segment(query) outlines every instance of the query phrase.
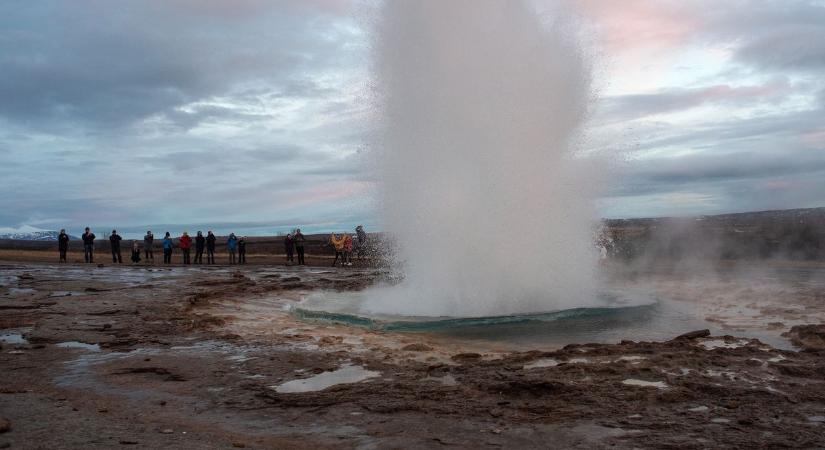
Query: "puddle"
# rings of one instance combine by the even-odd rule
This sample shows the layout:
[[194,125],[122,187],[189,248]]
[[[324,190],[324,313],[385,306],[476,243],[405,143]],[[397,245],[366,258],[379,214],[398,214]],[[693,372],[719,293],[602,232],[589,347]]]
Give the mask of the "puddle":
[[422,379],[421,381],[428,382],[434,382],[439,383],[445,386],[456,386],[458,383],[452,375],[447,375],[440,377],[435,377],[429,376]]
[[28,341],[23,337],[22,333],[4,333],[0,335],[0,342],[7,344],[15,345],[24,344],[28,344]]
[[825,422],[825,416],[810,416],[806,419],[810,422],[822,423]]
[[709,339],[698,344],[708,350],[711,350],[719,348],[724,348],[731,349],[743,347],[747,345],[749,341],[744,339],[740,339],[733,342],[727,342],[721,339]]
[[523,369],[526,370],[537,368],[552,367],[556,366],[560,364],[560,362],[554,359],[550,358],[542,358],[530,363],[523,366]]
[[618,357],[618,361],[638,361],[645,360],[648,358],[644,356],[634,355],[629,355],[627,356],[623,356],[619,358]]
[[324,372],[309,378],[294,380],[272,387],[279,393],[298,393],[319,391],[338,384],[357,383],[372,378],[380,376],[380,372],[367,370],[360,366],[346,364],[334,371]]
[[729,419],[721,418],[714,418],[710,420],[712,421],[710,422],[715,423],[722,424],[726,423],[730,423],[730,421]]
[[590,362],[590,360],[586,358],[572,358],[567,361],[567,363],[572,364],[586,364]]
[[88,295],[88,293],[79,292],[75,291],[54,291],[50,293],[49,297],[51,298],[60,297],[79,296]]
[[76,341],[70,341],[66,342],[57,343],[56,346],[63,348],[80,349],[85,350],[93,352],[99,352],[100,348],[99,344],[89,344]]
[[23,296],[32,294],[36,292],[36,290],[31,288],[21,288],[13,287],[8,289],[8,295],[13,296]]
[[688,411],[693,412],[704,412],[709,410],[710,409],[706,406],[696,406],[698,407],[689,408]]
[[626,379],[622,381],[622,384],[633,386],[644,387],[653,387],[661,389],[665,389],[668,387],[666,383],[662,381],[658,381],[654,382],[642,380],[634,379]]

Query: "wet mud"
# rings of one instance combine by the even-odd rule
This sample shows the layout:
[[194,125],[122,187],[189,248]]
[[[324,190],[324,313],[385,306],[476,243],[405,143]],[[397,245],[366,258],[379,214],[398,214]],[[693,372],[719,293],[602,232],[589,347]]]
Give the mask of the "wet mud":
[[[257,267],[177,268],[87,267],[13,263],[0,266],[0,448],[390,448],[493,447],[516,448],[808,448],[825,446],[825,356],[822,325],[771,318],[762,322],[786,321],[775,333],[785,333],[797,350],[780,350],[732,331],[726,335],[697,332],[656,342],[578,343],[556,348],[540,345],[515,351],[423,333],[399,333],[327,323],[305,322],[290,314],[289,308],[313,291],[361,290],[383,280],[382,272],[372,269],[342,269]],[[810,319],[819,320],[821,292],[806,291]],[[673,279],[663,279],[662,288],[675,289]],[[766,299],[757,306],[770,313],[772,307]],[[727,308],[713,313],[727,318]]]

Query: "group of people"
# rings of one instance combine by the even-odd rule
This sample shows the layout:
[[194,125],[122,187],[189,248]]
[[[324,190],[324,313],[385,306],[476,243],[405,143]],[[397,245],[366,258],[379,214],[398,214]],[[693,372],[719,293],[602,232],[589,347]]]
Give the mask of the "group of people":
[[[205,236],[199,230],[193,240],[185,230],[177,240],[177,244],[168,231],[161,242],[163,251],[163,264],[171,264],[174,249],[179,248],[182,255],[182,261],[183,265],[196,264],[203,264],[203,255],[205,250],[207,257],[207,264],[215,264],[215,251],[217,238],[210,229]],[[305,265],[305,245],[306,239],[299,228],[287,235],[284,240],[287,264],[295,264],[294,256],[297,252],[297,265]],[[227,239],[226,246],[229,257],[229,264],[246,264],[246,240],[244,236],[238,237],[232,232]],[[82,236],[84,252],[84,259],[86,263],[94,263],[94,245],[96,237],[88,226]],[[122,238],[116,230],[112,230],[109,239],[113,263],[122,263],[121,244]],[[154,262],[154,235],[150,229],[143,238],[143,257],[148,261]],[[65,229],[61,229],[58,238],[59,257],[61,262],[66,262],[69,242],[70,238]],[[141,260],[141,248],[138,241],[134,240],[132,244],[131,262],[138,264]],[[191,259],[191,251],[194,246],[194,260]],[[356,231],[360,229],[363,234],[363,228],[359,226]],[[336,262],[339,257],[336,250]]]
[[[169,232],[166,232],[161,244],[163,252],[163,263],[169,265],[172,261],[173,250],[177,247],[181,250],[183,264],[203,264],[203,255],[205,250],[207,257],[207,264],[215,264],[215,251],[217,238],[210,229],[205,237],[199,230],[193,240],[185,230],[177,240],[177,245]],[[244,237],[238,238],[233,232],[226,241],[230,259],[230,264],[246,264],[246,241]],[[87,226],[82,236],[84,252],[84,259],[86,263],[94,263],[94,244],[96,236]],[[113,263],[122,263],[121,241],[123,240],[116,230],[112,230],[109,240]],[[154,235],[150,229],[143,238],[143,254],[146,260],[154,262]],[[65,229],[61,229],[58,238],[58,245],[60,262],[67,262],[68,243],[70,239]],[[134,240],[132,244],[131,262],[138,264],[141,260],[141,248],[138,241]],[[194,260],[190,257],[193,247],[195,252]]]
[[346,233],[339,235],[331,234],[330,239],[330,244],[335,248],[335,257],[331,266],[335,267],[340,257],[342,266],[352,266],[352,255],[357,251],[359,256],[362,256],[366,242],[366,234],[360,224],[356,229],[356,236],[355,241],[352,236]]

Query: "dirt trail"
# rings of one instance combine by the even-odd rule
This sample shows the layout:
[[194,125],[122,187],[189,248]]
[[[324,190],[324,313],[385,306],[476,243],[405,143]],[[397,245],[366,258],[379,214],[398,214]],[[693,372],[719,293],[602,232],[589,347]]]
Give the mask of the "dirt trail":
[[[755,340],[697,335],[665,342],[571,345],[554,351],[482,352],[421,334],[395,334],[336,325],[300,322],[283,309],[311,290],[360,290],[378,281],[382,274],[372,269],[344,269],[249,267],[242,269],[91,267],[15,263],[0,266],[0,447],[23,448],[437,448],[446,446],[528,448],[690,448],[825,447],[825,352],[818,348],[800,352],[777,351]],[[820,328],[809,327],[800,342],[821,342]],[[285,386],[302,389],[316,385],[327,389],[289,393]]]

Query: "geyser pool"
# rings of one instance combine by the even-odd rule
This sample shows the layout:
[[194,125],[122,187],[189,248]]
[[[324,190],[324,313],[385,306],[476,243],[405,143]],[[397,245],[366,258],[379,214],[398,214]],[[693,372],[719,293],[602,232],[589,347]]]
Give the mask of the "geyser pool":
[[397,242],[396,262],[405,280],[393,288],[370,291],[364,303],[371,312],[402,315],[466,317],[495,316],[551,311],[597,305],[594,284],[596,254],[593,244],[595,218],[590,191],[598,177],[582,167],[575,151],[591,95],[589,69],[560,9],[552,25],[544,24],[526,1],[494,0],[404,0],[386,2],[375,32],[375,79],[381,128],[373,159],[381,182],[380,209],[384,227]]

